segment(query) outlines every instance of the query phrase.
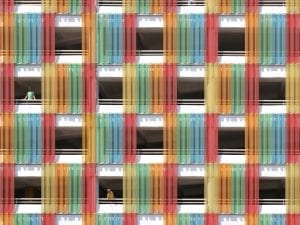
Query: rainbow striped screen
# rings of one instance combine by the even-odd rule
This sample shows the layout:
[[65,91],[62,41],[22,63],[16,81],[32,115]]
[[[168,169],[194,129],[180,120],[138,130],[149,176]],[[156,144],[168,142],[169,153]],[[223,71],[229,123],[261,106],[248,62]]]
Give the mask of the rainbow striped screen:
[[[30,10],[24,12],[19,8],[20,0],[0,0],[0,225],[54,225],[62,215],[75,215],[80,217],[83,225],[137,225],[142,215],[160,215],[164,225],[220,225],[226,216],[241,216],[244,225],[300,225],[300,219],[300,61],[300,0],[281,0],[285,12],[265,11],[259,0],[186,0],[189,10],[185,9],[181,0],[125,0],[121,1],[85,0],[43,0]],[[63,16],[80,18],[81,41],[81,62],[66,63],[58,60],[59,56],[56,50],[57,22]],[[261,213],[260,196],[260,178],[262,168],[275,168],[284,170],[284,201],[285,213]],[[40,213],[19,213],[17,191],[20,167],[40,168],[38,178],[40,185]],[[162,148],[160,152],[164,162],[141,162],[138,133],[144,117],[149,117],[155,124],[155,117],[162,118]],[[223,61],[221,50],[220,21],[228,16],[243,21],[244,42],[241,60]],[[99,205],[101,168],[118,168],[122,171],[121,180],[122,212],[104,212]],[[199,170],[195,180],[203,180],[203,197],[201,210],[181,213],[179,184],[183,167],[203,168],[204,174]],[[142,60],[137,37],[143,17],[151,21],[160,18],[162,35],[161,64],[156,59],[148,63]],[[270,73],[274,67],[286,72],[284,79],[284,110],[278,112],[269,106],[267,111],[262,110],[261,93],[261,77],[264,70]],[[219,148],[222,138],[221,125],[227,117],[242,120],[242,125],[235,128],[242,130],[244,146],[237,162],[233,163],[223,162]],[[67,126],[77,126],[81,141],[79,155],[81,161],[74,163],[63,163],[58,160],[57,137],[60,133],[59,124],[63,117]],[[98,98],[104,93],[99,84],[103,75],[103,68],[121,71],[121,77],[113,77],[121,83],[121,107],[102,105]],[[35,105],[19,104],[16,97],[20,84],[36,72],[32,69],[27,77],[18,77],[23,67],[39,68],[40,76],[34,75],[33,81],[40,84],[40,99],[35,99]],[[203,97],[204,105],[194,100],[184,112],[180,91],[187,67],[191,69],[202,85]],[[104,2],[120,4],[106,9]],[[35,111],[37,104],[40,110]]]

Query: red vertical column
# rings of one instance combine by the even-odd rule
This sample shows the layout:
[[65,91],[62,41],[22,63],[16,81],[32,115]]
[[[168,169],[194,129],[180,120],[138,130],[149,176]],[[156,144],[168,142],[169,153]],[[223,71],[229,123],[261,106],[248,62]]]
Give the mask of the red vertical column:
[[42,43],[43,45],[42,52],[43,50],[42,59],[44,64],[51,63],[55,63],[55,14],[53,13],[44,12],[42,18],[42,31],[43,39]]
[[124,146],[124,151],[123,162],[126,163],[136,163],[136,156],[137,140],[136,138],[137,134],[137,130],[136,123],[137,123],[136,119],[136,114],[130,114],[128,113],[124,115],[124,130],[123,134]]
[[2,63],[4,64],[0,64],[0,89],[1,87],[0,94],[0,112],[9,113],[13,113],[14,111],[14,64],[12,63]]
[[54,163],[55,161],[55,133],[56,121],[55,114],[43,114],[43,159],[43,163]]
[[217,163],[218,161],[218,114],[206,114],[205,117],[205,144],[206,148],[205,163]]
[[164,65],[164,112],[167,113],[175,113],[177,110],[177,64],[167,63],[165,64]]
[[248,64],[248,63],[244,66],[246,66],[245,71],[246,84],[245,85],[245,101],[246,99],[245,111],[248,113],[258,113],[259,111],[259,65],[255,63],[256,64]]
[[288,64],[295,63],[300,63],[300,45],[299,41],[300,35],[300,22],[299,24],[300,18],[300,14],[287,14],[286,17],[286,52],[287,62]]
[[4,163],[0,165],[0,217],[1,223],[3,220],[3,224],[13,224],[14,204],[14,175],[15,177],[14,170],[14,163]]
[[123,41],[123,62],[126,63],[135,63],[136,61],[136,14],[134,13],[125,13],[123,17],[124,38]]
[[216,14],[207,14],[206,13],[205,18],[206,35],[205,38],[206,48],[205,59],[205,63],[218,63],[218,15]]
[[83,90],[84,88],[83,97],[83,112],[86,113],[95,113],[96,111],[97,101],[97,97],[96,84],[97,86],[96,77],[96,64],[94,63],[84,63],[83,66],[83,77],[84,75],[83,84]]

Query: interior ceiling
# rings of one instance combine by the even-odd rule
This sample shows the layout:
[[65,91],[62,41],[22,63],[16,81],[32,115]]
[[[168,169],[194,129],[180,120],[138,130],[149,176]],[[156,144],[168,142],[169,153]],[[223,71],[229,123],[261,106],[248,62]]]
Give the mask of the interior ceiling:
[[140,50],[162,50],[163,48],[163,29],[161,28],[137,28],[137,49]]
[[79,27],[75,27],[77,28],[56,28],[55,33],[55,46],[56,50],[80,50],[82,47],[82,39],[81,28]]
[[56,139],[61,139],[72,138],[81,137],[82,135],[82,129],[79,127],[66,128],[64,127],[59,127],[57,128],[56,129]]
[[162,128],[146,129],[140,128],[138,128],[137,133],[137,147],[141,149],[146,148],[158,148],[162,149],[163,147],[163,132]]
[[204,83],[203,79],[195,78],[191,79],[181,78],[182,79],[178,79],[178,83],[177,94],[179,99],[203,99],[204,97]]
[[220,28],[219,31],[218,35],[218,39],[219,51],[244,51],[245,49],[245,29],[243,28]]
[[41,178],[39,177],[16,177],[15,180],[15,187],[16,189],[28,187],[30,186],[31,187],[39,187],[40,189],[41,185]]

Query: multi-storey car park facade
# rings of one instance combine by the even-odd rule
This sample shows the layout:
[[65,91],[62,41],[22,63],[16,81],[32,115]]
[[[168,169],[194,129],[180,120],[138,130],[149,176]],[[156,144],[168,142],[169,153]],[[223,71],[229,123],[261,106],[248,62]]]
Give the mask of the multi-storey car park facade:
[[[0,7],[0,188],[0,225],[169,225],[300,225],[300,0],[122,0],[7,0],[0,0]],[[34,91],[36,100],[23,100],[29,86]],[[106,188],[113,189],[115,200],[106,200]]]

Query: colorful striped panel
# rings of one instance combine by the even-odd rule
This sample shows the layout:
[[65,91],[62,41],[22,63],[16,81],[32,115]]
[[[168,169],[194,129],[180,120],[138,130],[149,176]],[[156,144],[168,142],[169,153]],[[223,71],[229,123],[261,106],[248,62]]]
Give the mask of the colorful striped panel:
[[259,116],[259,162],[262,164],[284,164],[285,160],[286,152],[285,153],[286,145],[286,119],[284,114],[264,114]]
[[14,146],[15,152],[15,162],[19,164],[37,164],[41,163],[42,149],[42,130],[41,115],[37,114],[15,114]]
[[82,10],[82,0],[56,0],[57,13],[66,14],[81,14]]
[[121,214],[98,214],[97,217],[97,225],[123,225],[123,215]]
[[82,201],[82,165],[78,164],[57,164],[56,169],[55,183],[52,183],[52,188],[55,188],[57,200],[56,212],[61,213],[65,213],[76,214],[81,213]]
[[243,214],[245,209],[244,210],[245,202],[245,165],[237,164],[229,165],[231,164],[219,164],[219,187],[220,185],[219,191],[220,205],[219,207],[220,213],[231,214]]
[[279,65],[285,64],[286,60],[285,61],[286,55],[286,39],[285,41],[286,35],[286,20],[285,15],[259,15],[260,37],[259,46],[260,52],[259,56],[260,58],[260,63],[263,65],[276,65],[281,64]]
[[57,84],[58,82],[57,91],[57,102],[58,106],[57,111],[60,113],[71,113],[78,114],[82,112],[82,74],[82,64],[57,64],[56,66]]
[[120,14],[102,14],[97,16],[96,20],[96,40],[98,40],[96,43],[96,52],[97,54],[96,59],[97,63],[101,65],[110,64],[122,64],[123,46],[123,16]]
[[287,112],[292,114],[293,113],[300,113],[300,90],[298,86],[300,82],[300,63],[294,64],[296,63],[286,64],[286,80],[285,82],[286,98]]
[[205,19],[204,15],[192,14],[179,14],[177,21],[177,39],[178,59],[178,63],[183,64],[204,64],[204,46],[205,40],[204,42],[205,33],[204,29],[205,23]]
[[136,81],[133,78],[132,81],[137,83],[132,85],[137,87],[136,91],[136,95],[133,100],[136,104],[136,112],[141,113],[161,113],[163,110],[163,68],[161,65],[143,64],[136,64]]
[[205,124],[204,119],[205,119],[204,115],[198,114],[177,114],[177,138],[176,136],[177,143],[177,149],[178,163],[182,164],[199,163],[204,163],[205,141],[205,137],[204,128]]
[[245,69],[244,65],[240,64],[224,64],[219,66],[220,79],[219,84],[219,97],[220,101],[219,112],[223,114],[241,114],[245,112]]
[[178,223],[176,224],[181,225],[202,225],[206,224],[204,222],[204,216],[201,214],[178,214],[177,219]]
[[286,225],[286,220],[285,215],[275,214],[271,215],[273,214],[261,214],[259,218],[259,225]]
[[[289,163],[285,165],[286,172],[285,183],[285,191],[286,209],[286,213],[291,215],[295,214],[299,215],[300,213],[300,201],[299,203],[300,195],[299,189],[300,181],[299,177],[300,175],[300,164],[298,163]],[[288,225],[292,224],[293,223],[288,223]]]
[[21,64],[32,63],[37,63],[37,64],[41,63],[42,43],[42,33],[41,27],[42,21],[41,14],[15,14],[14,46],[15,58],[15,63]]
[[15,218],[14,223],[16,225],[41,225],[42,223],[41,219],[41,215],[37,214],[15,214]]
[[123,162],[123,125],[124,123],[122,114],[101,114],[97,116],[97,127],[96,136],[98,137],[96,140],[96,161],[101,164],[108,164],[106,163],[112,164],[116,163],[119,164]]
[[163,12],[164,0],[134,0],[136,5],[136,12],[140,14],[158,14]]
[[220,3],[220,13],[225,14],[244,14],[245,10],[245,0],[221,0]]

